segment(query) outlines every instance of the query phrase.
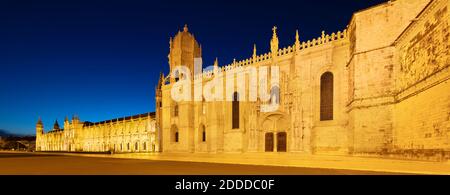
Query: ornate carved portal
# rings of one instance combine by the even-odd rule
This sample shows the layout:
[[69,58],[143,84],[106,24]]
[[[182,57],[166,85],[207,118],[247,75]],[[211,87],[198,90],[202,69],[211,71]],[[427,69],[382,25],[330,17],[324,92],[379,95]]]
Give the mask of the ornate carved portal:
[[263,129],[264,135],[264,150],[262,151],[269,152],[287,152],[287,139],[288,141],[287,133],[289,130],[289,126],[290,122],[284,113],[271,113],[263,117],[263,121],[260,126],[260,129]]
[[[280,132],[276,134],[276,142],[274,138],[275,138],[274,133],[270,132],[265,134],[265,152],[275,152],[273,151],[280,152],[286,152],[287,150],[287,136],[286,132]],[[275,148],[275,144],[276,146],[276,150],[274,150]]]

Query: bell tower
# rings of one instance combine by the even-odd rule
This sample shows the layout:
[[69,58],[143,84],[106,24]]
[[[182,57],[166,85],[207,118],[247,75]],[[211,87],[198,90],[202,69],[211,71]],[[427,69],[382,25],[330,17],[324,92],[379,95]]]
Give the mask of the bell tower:
[[163,128],[162,113],[163,108],[162,105],[162,87],[165,83],[165,77],[163,73],[160,73],[160,77],[157,85],[155,89],[155,104],[156,132],[156,137],[157,141],[156,145],[157,145],[156,151],[161,152],[162,152],[163,147],[162,146],[162,138],[163,140],[162,133]]
[[41,151],[42,149],[41,141],[41,137],[44,133],[44,127],[41,119],[39,116],[38,122],[36,124],[36,146],[35,150],[37,151]]
[[[193,34],[188,31],[187,25],[185,25],[182,32],[180,30],[174,38],[170,38],[170,52],[168,56],[169,60],[170,70],[171,74],[173,69],[178,66],[186,66],[191,72],[192,76],[194,72],[194,58],[201,58],[202,52],[201,46],[196,40]],[[172,84],[175,80],[172,74],[170,81]]]
[[41,135],[43,134],[44,128],[43,123],[40,117],[39,117],[38,121],[36,125],[36,136]]

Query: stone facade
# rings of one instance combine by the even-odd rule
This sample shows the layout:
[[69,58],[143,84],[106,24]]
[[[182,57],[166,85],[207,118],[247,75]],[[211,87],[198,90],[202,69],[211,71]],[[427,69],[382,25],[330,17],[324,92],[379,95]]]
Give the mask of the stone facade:
[[449,5],[449,1],[438,1],[429,5],[421,14],[414,24],[412,24],[396,42],[395,64],[396,68],[394,73],[396,76],[395,81],[396,98],[397,104],[394,105],[393,149],[397,151],[410,151],[413,153],[418,150],[429,151],[449,150],[450,146],[450,83],[449,79],[450,51]]
[[[150,140],[156,147],[151,151],[198,153],[282,152],[349,154],[409,154],[419,155],[432,153],[446,154],[450,149],[450,135],[449,26],[449,0],[395,0],[356,12],[345,30],[329,34],[323,33],[319,38],[302,42],[297,31],[294,43],[284,48],[279,48],[278,36],[274,27],[269,53],[258,54],[256,46],[251,57],[220,66],[216,59],[211,70],[204,70],[196,75],[196,61],[202,58],[202,48],[186,27],[170,40],[169,66],[172,72],[176,67],[186,66],[192,75],[161,75],[156,91],[156,110],[154,115],[127,123],[134,127],[136,123],[154,124],[149,126],[148,133],[136,134],[140,138],[133,139],[131,134],[123,135],[119,142],[110,138],[117,130],[126,127],[120,124],[127,122],[112,122],[91,126],[75,121],[67,124],[69,131],[56,131],[43,135],[38,124],[38,147],[48,147],[51,139],[59,140],[57,150],[67,150],[68,140],[76,140],[75,148],[70,150],[94,151],[114,148],[112,143],[134,143],[136,139],[141,143]],[[232,81],[238,73],[253,68],[268,67],[279,66],[279,97],[274,101],[279,101],[279,108],[269,112],[264,111],[265,106],[270,105],[271,101],[225,101],[240,96],[249,97],[240,87],[250,87],[250,80],[258,75],[245,74],[243,82]],[[205,100],[205,97],[194,97],[197,85],[212,94],[222,91],[226,99]],[[172,95],[174,90],[189,90],[193,101],[175,101]],[[185,88],[179,88],[178,84],[187,79],[191,81],[191,85]],[[83,138],[71,138],[76,132],[80,131]],[[208,88],[212,83],[217,84],[212,88]],[[231,88],[226,83],[235,83]]]
[[40,119],[36,127],[36,151],[56,151],[79,152],[159,152],[159,146],[156,129],[155,113],[148,113],[138,115],[94,123],[88,122],[81,122],[78,117],[73,117],[71,122],[66,118],[64,122],[64,128],[60,129],[57,120],[52,130],[46,133],[43,132],[44,127]]

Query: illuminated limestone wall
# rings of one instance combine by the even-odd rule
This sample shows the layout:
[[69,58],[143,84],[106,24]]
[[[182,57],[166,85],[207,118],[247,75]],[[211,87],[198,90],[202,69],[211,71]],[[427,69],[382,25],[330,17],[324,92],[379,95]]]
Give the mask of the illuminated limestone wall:
[[[219,60],[214,61],[212,68],[190,78],[185,75],[161,75],[156,90],[156,109],[154,114],[134,116],[97,123],[80,122],[78,118],[64,122],[64,130],[57,128],[44,134],[42,121],[37,124],[37,149],[43,151],[91,151],[141,152],[222,153],[262,152],[283,152],[349,154],[402,154],[408,151],[422,154],[429,150],[449,151],[450,87],[449,80],[449,53],[448,0],[395,0],[355,13],[346,29],[335,33],[322,33],[319,37],[307,41],[301,40],[301,31],[292,33],[292,38],[279,39],[275,27],[269,44],[270,52],[259,55],[254,45],[253,55],[243,60],[235,60],[229,64],[219,66]],[[226,75],[276,65],[280,67],[279,106],[276,110],[266,111],[270,101],[236,102],[217,100],[209,101],[205,100],[176,102],[171,95],[172,90],[195,90],[195,83],[211,93],[220,91],[231,99],[235,91],[239,96],[250,95],[239,90],[242,86],[249,88],[250,79],[260,76],[247,74],[242,82],[235,82],[229,93],[226,86]],[[202,57],[202,48],[186,26],[170,41],[168,60],[171,71],[180,65],[186,65],[193,74],[195,60]],[[186,89],[174,88],[185,79],[190,79],[191,83]],[[216,82],[218,87],[210,89],[209,84]],[[280,42],[289,46],[280,48]]]
[[[295,65],[299,82],[298,84],[292,84],[297,88],[300,98],[295,104],[297,107],[297,112],[293,113],[294,124],[298,124],[298,128],[304,136],[308,136],[307,139],[310,143],[303,146],[303,150],[316,153],[333,152],[346,153],[348,148],[347,143],[347,136],[346,126],[348,123],[348,116],[346,112],[346,105],[348,96],[344,95],[348,92],[347,85],[348,75],[346,71],[346,64],[348,57],[349,46],[347,30],[345,30],[342,38],[335,41],[328,41],[325,35],[320,38],[321,44],[314,47],[301,50]],[[320,116],[321,80],[321,76],[328,72],[333,74],[333,116],[332,120],[321,120]]]
[[[192,83],[201,82],[205,87],[208,82],[220,80],[224,94],[231,95],[226,93],[226,78],[221,79],[220,73],[230,74],[237,69],[257,68],[272,65],[280,65],[280,108],[273,112],[264,112],[261,108],[269,102],[239,102],[239,125],[233,129],[233,107],[231,102],[218,101],[210,102],[175,102],[171,97],[171,91],[176,81],[170,76],[160,78],[162,123],[164,152],[267,152],[267,143],[274,146],[271,151],[276,152],[278,143],[286,143],[286,152],[358,154],[363,153],[383,153],[392,152],[397,148],[403,148],[410,142],[420,142],[416,135],[418,131],[433,131],[441,136],[441,144],[444,143],[442,129],[447,128],[444,120],[448,119],[448,93],[435,94],[439,91],[446,91],[446,83],[437,86],[435,90],[426,91],[420,96],[403,101],[400,84],[411,79],[399,70],[399,56],[405,56],[404,48],[405,42],[411,42],[408,34],[417,34],[412,26],[417,26],[416,21],[422,21],[422,34],[431,33],[434,23],[426,22],[430,18],[440,14],[423,14],[433,9],[433,5],[442,9],[447,6],[448,1],[416,0],[418,1],[398,0],[389,2],[355,13],[345,31],[334,33],[324,33],[314,40],[302,41],[298,32],[287,47],[279,48],[279,41],[275,27],[270,44],[270,53],[258,54],[255,46],[252,57],[242,60],[234,61],[230,64],[219,66],[218,61],[214,63],[214,68],[192,78]],[[185,27],[182,35],[178,34],[173,40],[183,40],[193,44],[189,47],[178,48],[171,43],[169,59],[170,68],[182,65],[173,62],[172,57],[193,64],[195,55],[182,55],[183,53],[201,55],[195,52],[198,43]],[[442,33],[430,44],[428,39],[423,39],[420,47],[433,54],[428,58],[441,62],[440,68],[448,64],[448,54],[441,51],[448,51],[446,30],[440,26]],[[326,71],[333,75],[332,120],[321,120],[321,77]],[[427,115],[422,120],[427,120],[434,116],[442,122],[428,123],[419,130],[415,128],[416,123],[415,116],[419,117]],[[237,85],[249,87],[249,77],[244,82]],[[441,13],[442,20],[448,22],[448,15]],[[425,69],[437,71],[436,67],[421,66]],[[272,133],[274,138],[268,141],[266,135]],[[280,138],[276,135],[286,133],[286,138]],[[420,75],[419,69],[410,74]],[[202,137],[206,131],[206,142]],[[420,136],[430,136],[429,132]],[[235,91],[239,92],[239,87],[235,87]],[[439,101],[439,106],[432,106]],[[416,109],[416,104],[423,107]],[[433,100],[427,103],[426,99]]]
[[36,149],[39,151],[59,151],[82,152],[115,152],[119,153],[126,152],[155,152],[159,151],[159,143],[158,134],[156,130],[156,126],[155,115],[151,113],[105,121],[96,123],[82,122],[75,116],[70,123],[68,119],[65,120],[63,129],[55,128],[45,134],[43,131],[43,124],[37,124],[37,136]]
[[394,127],[394,106],[396,102],[396,94],[395,85],[397,76],[394,69],[395,61],[394,55],[396,50],[395,41],[407,28],[418,14],[429,4],[430,0],[417,0],[413,1],[403,0],[398,0],[376,6],[372,8],[355,13],[349,25],[350,57],[348,65],[349,83],[349,89],[348,93],[349,99],[348,107],[349,119],[348,135],[349,141],[349,151],[352,153],[363,153],[386,152],[392,148],[392,135]]
[[397,93],[396,100],[398,102],[394,107],[394,124],[393,139],[394,151],[401,152],[419,150],[424,150],[432,152],[432,150],[450,150],[450,71],[449,67],[450,63],[450,50],[449,5],[449,1],[445,0],[440,0],[432,3],[396,42],[395,79]]
[[[239,73],[245,71],[249,68],[269,67],[273,65],[278,65],[280,69],[280,106],[276,111],[266,112],[262,109],[271,102],[239,102],[238,127],[233,127],[233,117],[232,102],[220,100],[191,102],[187,101],[177,102],[172,99],[171,92],[176,81],[170,76],[160,78],[161,100],[162,123],[163,133],[162,140],[164,152],[229,152],[233,153],[246,152],[265,152],[267,148],[266,134],[273,134],[272,144],[274,148],[270,151],[278,151],[278,145],[283,141],[287,152],[347,152],[347,112],[346,107],[347,97],[347,83],[346,63],[348,58],[349,44],[347,31],[326,34],[324,31],[319,38],[307,41],[300,41],[300,35],[293,32],[293,45],[280,49],[276,28],[274,28],[270,46],[271,52],[259,55],[255,46],[252,57],[221,66],[216,59],[212,70],[206,71],[192,79],[192,84],[201,82],[204,90],[208,90],[207,83],[218,82],[221,89],[208,89],[212,91],[222,90],[225,97],[230,96],[235,92],[243,95],[237,86],[244,86],[248,89],[251,75],[247,73],[243,83],[236,84],[230,94],[226,91],[227,74]],[[334,77],[333,120],[321,121],[319,116],[320,94],[320,77],[327,72],[331,72]],[[185,52],[192,54],[198,42],[188,33],[186,26],[184,31],[177,34],[173,40],[181,40],[193,43],[191,47],[178,48],[171,40],[169,59],[170,67],[181,66],[170,59]],[[277,136],[285,133],[285,139]],[[191,54],[190,59],[192,64],[194,59]],[[172,51],[178,51],[175,56]],[[247,90],[245,97],[249,95]]]

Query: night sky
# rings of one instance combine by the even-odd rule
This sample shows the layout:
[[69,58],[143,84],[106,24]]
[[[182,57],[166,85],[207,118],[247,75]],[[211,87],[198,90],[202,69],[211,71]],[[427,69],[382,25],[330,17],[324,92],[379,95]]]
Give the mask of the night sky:
[[336,32],[345,28],[354,12],[387,1],[385,0],[340,0],[318,1],[307,0],[278,1],[270,0],[248,1],[220,0],[216,1],[207,0],[135,1],[131,0],[115,1],[80,0],[76,1],[62,0],[53,1],[43,0],[36,1],[0,0],[0,128],[18,134],[34,134],[36,121],[41,116],[46,130],[50,129],[56,119],[62,124],[65,117],[77,114],[82,121],[98,121],[154,111],[154,89],[161,71],[168,75],[168,67],[169,37],[175,35],[186,24],[202,46],[204,67],[212,64],[214,58],[218,56],[220,65],[229,64],[234,59],[245,59],[252,55],[253,43],[257,45],[259,54],[269,51],[269,43],[274,25],[278,26],[278,34],[280,41],[280,48],[293,44],[295,36],[295,29],[299,29],[301,42],[320,36],[322,30],[329,32]]

